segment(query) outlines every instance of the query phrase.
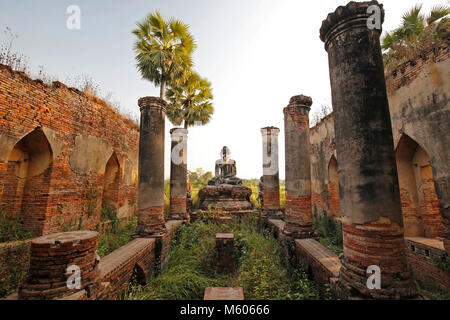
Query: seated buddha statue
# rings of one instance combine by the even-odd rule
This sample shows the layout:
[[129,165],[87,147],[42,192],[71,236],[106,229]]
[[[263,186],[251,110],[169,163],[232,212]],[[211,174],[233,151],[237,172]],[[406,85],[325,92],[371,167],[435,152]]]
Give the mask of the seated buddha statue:
[[230,158],[230,151],[228,147],[224,146],[221,151],[221,159],[217,160],[215,166],[215,177],[209,181],[208,180],[208,185],[213,185],[217,186],[226,184],[229,185],[242,185],[242,180],[236,177],[236,161]]

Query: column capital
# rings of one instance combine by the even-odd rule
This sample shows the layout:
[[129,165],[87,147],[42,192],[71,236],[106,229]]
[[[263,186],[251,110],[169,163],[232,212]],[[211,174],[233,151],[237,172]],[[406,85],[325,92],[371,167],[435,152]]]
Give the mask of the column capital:
[[261,131],[262,135],[271,135],[278,136],[279,132],[280,134],[280,129],[276,127],[270,126],[272,127],[267,127],[261,128]]
[[286,107],[301,107],[306,108],[309,110],[313,103],[312,98],[308,96],[302,95],[296,95],[298,96],[293,96],[290,100],[289,105]]
[[[384,12],[383,5],[376,1],[357,2],[351,1],[345,6],[340,6],[332,13],[328,14],[327,18],[322,23],[320,31],[320,38],[325,44],[326,51],[328,48],[328,44],[338,35],[351,28],[365,27],[369,31],[367,25],[368,19],[375,13],[369,9],[370,6],[379,6],[381,15],[380,18],[381,25],[384,21]],[[380,28],[370,30],[381,34],[382,30],[380,25]]]
[[187,137],[188,133],[188,130],[184,128],[172,128],[171,130],[170,128],[170,133],[173,138],[178,137]]
[[138,100],[138,104],[141,110],[153,108],[160,109],[164,112],[166,111],[167,103],[166,101],[160,98],[156,97],[143,97]]

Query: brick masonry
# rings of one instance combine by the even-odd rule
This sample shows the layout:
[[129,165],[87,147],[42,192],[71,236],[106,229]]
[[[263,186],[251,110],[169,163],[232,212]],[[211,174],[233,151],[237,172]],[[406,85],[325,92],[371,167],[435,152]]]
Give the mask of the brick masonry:
[[275,190],[268,190],[264,189],[263,192],[264,206],[264,210],[273,210],[278,211],[280,208],[280,193],[279,189]]
[[[37,80],[31,80],[26,74],[13,71],[4,65],[0,66],[0,208],[9,208],[10,217],[23,217],[27,229],[34,231],[36,236],[62,231],[63,227],[75,229],[92,230],[99,224],[100,209],[105,196],[118,209],[119,217],[134,216],[136,199],[138,143],[139,131],[136,125],[118,114],[101,100],[87,95],[73,88],[69,88],[60,82],[55,82],[50,87]],[[15,154],[20,157],[21,149],[25,151],[31,163],[35,163],[34,167],[30,164],[29,172],[35,170],[37,175],[18,179],[20,175],[17,159],[11,159]],[[111,181],[109,190],[104,192],[104,177],[107,163],[113,157],[117,158],[119,169],[115,180]],[[91,155],[88,159],[86,153]]]
[[235,269],[234,256],[234,235],[229,233],[223,234],[225,233],[216,234],[217,263],[217,267],[220,272],[232,273]]
[[405,249],[407,256],[408,267],[409,267],[413,274],[421,283],[427,287],[436,288],[448,293],[450,290],[450,271],[439,268],[436,262],[438,260],[446,253],[442,242],[433,239],[419,238],[405,238]]

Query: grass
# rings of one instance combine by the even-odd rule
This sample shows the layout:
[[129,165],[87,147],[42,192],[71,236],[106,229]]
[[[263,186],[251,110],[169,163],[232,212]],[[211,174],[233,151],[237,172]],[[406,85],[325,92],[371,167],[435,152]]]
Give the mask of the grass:
[[98,242],[98,247],[97,252],[101,258],[107,255],[126,244],[131,240],[131,237],[135,232],[137,225],[137,219],[138,218],[134,217],[124,225],[117,217],[117,214],[114,207],[107,204],[107,203],[103,205],[101,216],[101,221],[111,221],[111,227],[110,231],[101,235]]
[[24,227],[23,222],[21,218],[16,218],[14,219],[9,217],[7,209],[0,210],[0,242],[18,241],[32,238],[32,233],[25,230]]
[[317,216],[317,214],[314,215],[314,226],[315,232],[320,235],[319,242],[324,246],[333,252],[338,256],[343,253],[343,248],[342,227],[341,222],[337,221],[330,215],[324,210],[321,215]]
[[16,291],[27,273],[29,268],[30,246],[29,240],[28,242],[24,242],[2,248],[0,254],[0,299]]
[[450,292],[448,289],[446,292],[434,286],[427,285],[416,279],[417,278],[413,275],[415,283],[419,293],[420,294],[425,297],[431,300],[450,300]]
[[[251,217],[240,222],[235,218],[232,225],[219,224],[208,218],[199,220],[188,226],[181,227],[172,243],[171,255],[168,265],[159,275],[155,276],[146,286],[132,285],[127,299],[140,300],[202,300],[205,288],[210,286],[243,287],[245,298],[250,300],[259,299],[318,299],[318,293],[313,283],[307,279],[305,273],[300,270],[291,268],[288,261],[283,254],[280,246],[275,238],[267,231],[262,230],[256,218]],[[217,273],[216,263],[215,235],[222,232],[232,232],[235,236],[235,251],[236,273],[231,275]]]

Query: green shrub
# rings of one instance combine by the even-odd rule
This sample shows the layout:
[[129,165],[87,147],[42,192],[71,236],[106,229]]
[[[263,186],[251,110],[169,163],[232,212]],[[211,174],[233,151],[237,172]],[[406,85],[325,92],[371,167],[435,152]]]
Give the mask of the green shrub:
[[24,242],[17,245],[5,247],[1,249],[0,256],[0,299],[12,293],[18,289],[18,287],[28,272],[30,252],[30,243],[29,242]]
[[[316,233],[318,233],[320,237],[319,242],[326,247],[338,255],[343,252],[343,247],[342,226],[341,222],[336,220],[324,210],[321,215],[314,214],[314,226]],[[314,208],[314,211],[317,212],[317,208]]]
[[101,221],[116,220],[117,216],[117,212],[114,206],[109,203],[107,200],[103,201],[102,206],[100,219]]
[[22,217],[16,218],[10,218],[7,213],[6,209],[0,210],[0,242],[5,242],[23,240],[27,239],[32,238],[32,232],[25,231]]
[[131,237],[135,232],[137,225],[137,220],[138,219],[134,218],[123,226],[120,225],[120,221],[117,219],[112,220],[112,226],[110,232],[105,234],[101,235],[98,242],[98,247],[97,251],[100,257],[103,257],[107,255],[126,244],[131,240]]
[[445,271],[450,271],[450,257],[447,252],[443,252],[440,256],[433,258],[433,260],[438,268]]

